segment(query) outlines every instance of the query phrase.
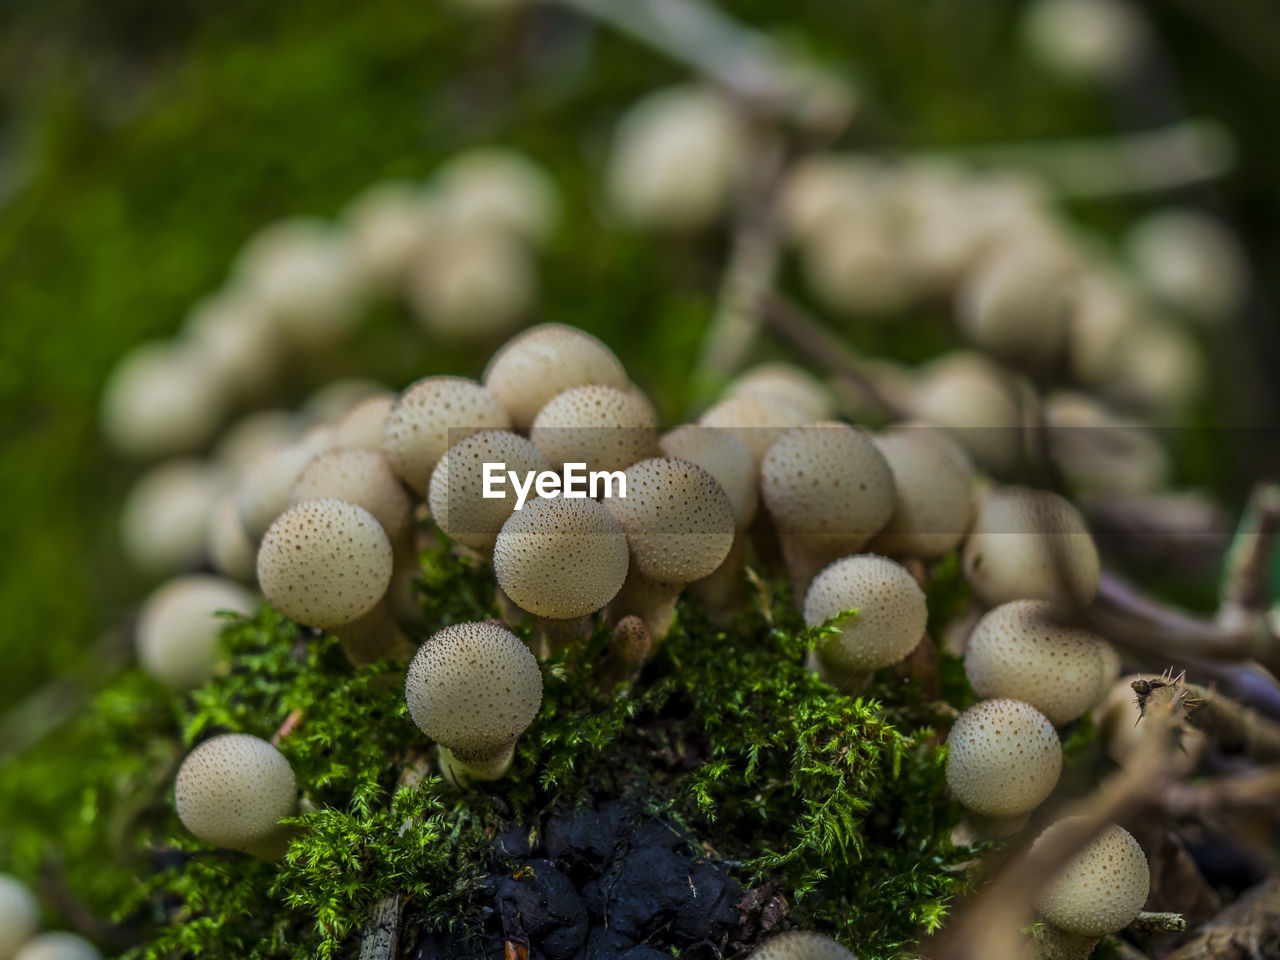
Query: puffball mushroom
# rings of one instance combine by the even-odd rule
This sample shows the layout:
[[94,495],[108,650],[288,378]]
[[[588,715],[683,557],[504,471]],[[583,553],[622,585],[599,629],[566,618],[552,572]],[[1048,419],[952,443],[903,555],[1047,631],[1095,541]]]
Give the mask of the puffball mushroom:
[[452,376],[434,376],[417,381],[399,396],[387,417],[383,450],[392,467],[403,481],[421,495],[427,492],[432,472],[449,447],[470,435],[484,429],[507,429],[512,422],[497,398],[487,389],[474,381]]
[[1069,290],[1069,315],[1067,327],[1067,363],[1072,376],[1080,383],[1091,386],[1104,382],[1113,372],[1116,366],[1117,351],[1132,328],[1141,320],[1143,309],[1138,296],[1119,278],[1098,270],[1089,270],[1076,277]]
[[293,488],[305,468],[320,453],[320,448],[308,442],[298,441],[260,456],[242,472],[236,484],[235,493],[238,513],[243,530],[252,542],[258,542],[271,524],[289,505]]
[[557,189],[544,170],[528,157],[516,151],[495,147],[472,148],[456,155],[439,169],[435,177],[441,189],[444,211],[453,227],[505,232],[528,243],[543,246],[553,234],[559,221],[559,201]]
[[861,555],[842,558],[823,569],[809,587],[802,606],[806,625],[816,627],[844,612],[856,608],[857,614],[836,624],[837,632],[820,643],[811,656],[811,665],[823,680],[850,692],[859,688],[873,671],[901,661],[919,644],[925,632],[927,612],[925,593],[908,571],[894,561],[875,555]]
[[217,657],[219,637],[227,621],[216,615],[220,611],[229,611],[250,617],[259,604],[254,595],[237,583],[211,576],[193,575],[172,580],[157,589],[143,602],[136,629],[135,642],[140,663],[148,673],[167,686],[177,689],[189,689],[202,685],[211,677]]
[[1047,491],[1012,486],[994,488],[981,498],[974,524],[963,549],[962,562],[965,576],[977,597],[989,607],[1015,600],[1032,599],[1048,600],[1064,611],[1092,603],[1101,576],[1098,551],[1078,510],[1060,495]]
[[370,396],[356,403],[333,427],[333,441],[335,446],[342,447],[381,450],[384,440],[387,420],[396,400],[395,395],[387,393]]
[[973,518],[973,470],[964,451],[954,449],[950,438],[926,427],[902,427],[873,437],[873,442],[890,467],[894,479],[895,501],[890,521],[871,541],[871,549],[885,554],[933,559],[944,555],[960,544]]
[[836,559],[858,552],[889,521],[894,509],[895,491],[891,469],[868,436],[844,423],[825,421],[790,430],[770,447],[760,466],[761,494],[776,527],[796,595],[801,595],[817,572]]
[[493,229],[472,228],[452,231],[412,263],[406,285],[406,295],[424,331],[451,339],[484,338],[508,331],[533,310],[537,299],[538,279],[535,265],[527,248],[517,239],[507,233]]
[[29,940],[39,928],[39,910],[37,902],[27,887],[16,878],[8,874],[0,873],[0,957],[11,957],[20,945]]
[[1184,311],[1207,326],[1219,326],[1239,310],[1248,293],[1249,280],[1247,258],[1240,241],[1220,221],[1193,210],[1173,208],[1156,212],[1144,218],[1131,228],[1124,241],[1125,250],[1142,286],[1162,302],[1174,309]]
[[205,533],[205,552],[214,570],[230,579],[247,583],[254,581],[256,574],[256,547],[247,535],[241,522],[234,493],[228,493],[217,502],[210,514]]
[[276,377],[281,358],[281,350],[277,332],[268,309],[248,291],[231,286],[209,296],[197,303],[186,317],[181,334],[187,344],[202,358],[228,398],[254,397],[265,391]]
[[11,960],[102,960],[102,955],[96,947],[87,940],[75,934],[60,931],[40,934],[30,939],[13,954]]
[[730,431],[744,443],[757,463],[763,459],[769,448],[789,430],[811,420],[805,410],[777,396],[765,396],[752,392],[741,392],[728,397],[704,411],[698,422],[701,426]]
[[1100,386],[1103,392],[1124,404],[1162,418],[1171,418],[1183,411],[1199,394],[1205,383],[1206,369],[1203,351],[1187,331],[1161,318],[1149,317],[1129,329],[1117,349],[1116,362],[1107,380]]
[[1164,486],[1169,470],[1168,454],[1156,434],[1136,421],[1113,413],[1089,395],[1063,391],[1047,396],[1042,407],[1047,434],[1046,438],[1050,457],[1070,483],[1073,490],[1123,494],[1150,493]]
[[610,609],[620,616],[634,613],[643,619],[655,644],[662,641],[668,632],[678,596],[684,585],[712,574],[726,558],[733,543],[735,528],[733,509],[728,496],[710,473],[691,462],[672,458],[652,458],[634,464],[625,471],[627,496],[605,500],[607,509],[620,522],[632,555],[628,582]]
[[625,390],[629,385],[625,370],[616,355],[598,339],[579,329],[561,324],[542,324],[530,328],[510,340],[493,356],[483,374],[483,384],[506,411],[515,427],[521,429],[530,427],[540,410],[556,395],[570,388],[597,384]]
[[100,415],[103,432],[109,444],[118,452],[135,458],[150,458],[191,452],[201,449],[214,435],[225,411],[227,398],[213,369],[186,345],[168,341],[156,341],[136,347],[117,362],[106,382],[101,400]]
[[827,936],[811,931],[790,931],[772,937],[762,943],[748,956],[748,960],[856,960],[855,955],[841,944]]
[[724,214],[742,176],[743,160],[748,153],[741,124],[727,100],[714,90],[696,86],[680,86],[651,94],[629,109],[617,128],[606,174],[608,194],[616,210],[627,221],[640,226],[675,231],[692,231],[708,226]]
[[828,387],[807,371],[794,365],[785,363],[763,363],[751,368],[733,380],[726,391],[726,396],[730,397],[742,394],[751,394],[763,399],[780,401],[799,411],[809,420],[822,420],[830,417],[834,411],[834,399]]
[[494,569],[499,586],[518,607],[537,616],[553,620],[575,620],[601,609],[613,599],[624,584],[629,564],[628,543],[622,528],[611,512],[596,500],[556,498],[539,498],[526,503],[522,510],[513,512],[500,529],[494,545]]
[[970,635],[964,655],[965,672],[975,692],[982,698],[999,697],[1021,700],[1041,711],[1056,726],[1061,726],[1079,717],[1095,703],[1104,680],[1105,665],[1101,648],[1104,641],[1089,631],[1058,622],[1052,604],[1039,600],[1017,600],[997,607],[981,617]]
[[805,278],[817,297],[831,308],[843,313],[867,316],[882,316],[902,310],[912,301],[916,288],[900,245],[879,216],[869,221],[865,216],[833,215],[828,217],[805,238],[801,251]]
[[1030,51],[1045,67],[1066,78],[1097,83],[1119,80],[1135,69],[1146,52],[1147,26],[1139,11],[1118,0],[1037,0],[1025,9],[1021,26],[1024,41]]
[[427,500],[433,519],[450,538],[463,545],[491,556],[495,540],[503,525],[514,511],[518,496],[509,480],[501,486],[503,497],[484,497],[484,464],[499,463],[520,476],[552,470],[548,459],[528,440],[508,431],[481,431],[452,446],[441,459],[432,475]]
[[[1142,909],[1149,894],[1150,876],[1147,859],[1140,845],[1129,832],[1114,824],[1109,824],[1063,868],[1037,902],[1037,912],[1045,922],[1060,930],[1077,935],[1099,938],[1122,930],[1134,920]],[[1032,847],[1033,856],[1037,847],[1052,841],[1052,837],[1079,818],[1068,818],[1052,825],[1043,832]]]
[[1028,813],[1044,801],[1056,786],[1062,765],[1062,750],[1057,734],[1048,718],[1030,705],[1018,700],[1001,698],[981,701],[968,709],[955,722],[948,738],[946,777],[953,794],[969,810],[987,817],[1008,818]]
[[798,161],[786,178],[780,198],[780,217],[789,237],[794,241],[802,241],[833,218],[871,215],[879,205],[878,192],[885,173],[879,166],[865,158],[846,154],[813,154]]
[[410,530],[412,503],[385,456],[378,451],[356,448],[335,448],[319,454],[304,469],[292,488],[291,503],[327,499],[343,500],[364,508],[380,523],[393,545],[402,543]]
[[135,568],[149,574],[168,573],[195,566],[203,556],[205,545],[205,532],[214,507],[225,492],[229,481],[226,472],[215,462],[193,459],[180,459],[167,462],[153,468],[138,480],[126,498],[120,518],[120,532],[124,552]]
[[301,429],[300,419],[291,411],[282,409],[264,409],[247,413],[224,430],[213,449],[214,458],[225,464],[238,474],[262,456],[296,441]]
[[494,621],[459,623],[438,631],[421,646],[408,667],[405,684],[406,704],[417,727],[438,744],[442,773],[457,785],[469,780],[494,780],[504,775],[510,766],[516,741],[536,717],[542,701],[543,685],[539,664],[526,645],[506,627]]
[[660,438],[659,445],[664,456],[694,463],[715,478],[728,497],[734,516],[736,530],[743,531],[749,527],[757,512],[759,495],[754,458],[735,430],[688,424],[673,429]]
[[550,400],[535,417],[529,435],[532,442],[555,468],[560,469],[568,462],[585,463],[587,471],[608,471],[623,470],[640,460],[653,456],[658,452],[656,423],[650,406],[637,399],[634,394],[617,388],[597,384],[567,389]]
[[1017,465],[1021,447],[1021,417],[1017,396],[1007,376],[995,365],[980,354],[957,350],[926,365],[917,375],[915,385],[906,398],[915,416],[944,430],[961,444],[981,467],[998,475],[1007,474]]
[[351,256],[356,270],[367,286],[386,289],[395,287],[403,277],[410,263],[431,240],[434,230],[438,228],[431,205],[421,185],[411,180],[385,180],[371,185],[360,192],[343,210],[342,218],[351,247]]
[[232,733],[215,737],[200,744],[184,760],[176,776],[174,794],[177,813],[185,827],[200,840],[215,846],[242,851],[263,859],[276,859],[283,853],[292,830],[279,822],[297,814],[297,789],[293,769],[281,753],[270,743],[252,735]]

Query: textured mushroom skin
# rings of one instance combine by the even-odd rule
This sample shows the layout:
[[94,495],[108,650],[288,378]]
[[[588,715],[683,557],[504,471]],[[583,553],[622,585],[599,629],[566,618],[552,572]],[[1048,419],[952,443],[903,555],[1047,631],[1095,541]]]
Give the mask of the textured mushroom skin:
[[452,446],[433,471],[428,493],[428,503],[433,518],[454,541],[477,550],[490,550],[501,527],[514,511],[517,495],[509,479],[502,486],[503,498],[484,498],[484,463],[499,463],[523,477],[531,471],[538,472],[551,470],[548,460],[529,440],[507,431],[482,431]]
[[293,487],[292,502],[322,499],[339,499],[358,505],[369,511],[382,526],[390,539],[397,540],[408,531],[412,506],[408,496],[385,457],[376,450],[357,448],[338,448],[322,453],[309,463]]
[[758,507],[758,486],[753,455],[734,430],[694,425],[684,425],[671,430],[660,439],[659,446],[666,457],[683,459],[699,466],[715,478],[729,498],[738,530],[745,530],[754,518]]
[[[1110,824],[1066,865],[1037,903],[1037,910],[1045,921],[1062,930],[1082,936],[1102,937],[1127,927],[1142,909],[1149,893],[1150,875],[1146,857],[1141,847],[1131,834],[1117,825]],[[1052,824],[1037,840],[1033,850],[1074,818]]]
[[1031,811],[1047,798],[1056,784],[1061,770],[1062,752],[1056,732],[1048,719],[1028,704],[1010,698],[981,701],[963,713],[954,725],[949,736],[946,775],[952,791],[964,806],[977,813],[994,817],[1013,816]]
[[479,763],[509,748],[536,717],[542,701],[542,677],[537,661],[525,644],[505,627],[493,622],[455,624],[436,633],[419,648],[408,669],[406,680],[406,704],[416,725],[428,736],[444,746],[461,761]]
[[570,619],[587,615],[604,607],[621,589],[630,563],[626,538],[617,520],[599,502],[588,499],[557,498],[532,500],[505,522],[494,545],[494,568],[499,585],[518,607],[535,615],[555,619]]
[[258,557],[258,579],[266,598],[284,615],[306,625],[332,629],[356,620],[371,610],[386,593],[392,575],[393,561],[392,545],[380,524],[369,512],[353,504],[331,499],[301,502],[280,516],[264,536]]
[[178,814],[185,827],[198,838],[213,845],[241,850],[250,850],[268,841],[281,830],[279,820],[295,815],[297,805],[297,790],[294,774],[287,760],[267,741],[245,734],[227,734],[205,741],[188,754],[177,774],[174,795]]
[[855,955],[845,947],[829,937],[810,931],[791,931],[774,936],[760,944],[749,956],[747,960],[856,960]]
[[420,494],[426,492],[433,471],[450,446],[482,429],[507,429],[512,421],[497,399],[478,383],[459,377],[438,376],[416,381],[398,398],[387,417],[383,449],[392,467],[402,480]]
[[966,675],[979,697],[1004,697],[1025,701],[1044,713],[1056,727],[1078,718],[1094,704],[1105,680],[1101,639],[1088,631],[1059,624],[1054,617],[1052,604],[1045,601],[1027,600],[1010,602],[990,611],[978,621],[968,640],[964,659]]
[[658,453],[656,424],[651,409],[640,399],[624,390],[604,385],[595,384],[567,389],[553,397],[536,415],[530,433],[530,440],[557,469],[569,462],[585,463],[588,470],[623,470],[640,460]]

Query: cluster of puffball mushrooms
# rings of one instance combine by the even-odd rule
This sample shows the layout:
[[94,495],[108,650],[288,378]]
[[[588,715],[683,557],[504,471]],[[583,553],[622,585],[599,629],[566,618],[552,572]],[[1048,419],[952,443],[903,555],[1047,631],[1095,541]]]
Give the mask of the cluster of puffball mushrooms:
[[35,897],[18,879],[0,872],[0,960],[102,960],[102,955],[91,943],[79,936],[68,932],[40,932],[39,906]]

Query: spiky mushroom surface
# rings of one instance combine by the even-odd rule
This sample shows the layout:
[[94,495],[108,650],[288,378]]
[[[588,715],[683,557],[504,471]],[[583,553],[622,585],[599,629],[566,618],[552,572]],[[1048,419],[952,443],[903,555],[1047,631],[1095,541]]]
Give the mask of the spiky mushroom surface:
[[499,463],[522,477],[529,473],[551,470],[548,459],[528,440],[508,431],[482,431],[454,445],[440,461],[432,475],[428,491],[428,503],[433,519],[452,539],[472,549],[488,551],[492,549],[496,536],[515,509],[517,495],[509,478],[504,477],[501,498],[484,497],[484,464]]
[[1062,767],[1062,749],[1054,727],[1048,719],[1033,707],[1020,701],[1002,698],[983,701],[966,710],[953,725],[948,741],[946,775],[948,783],[958,800],[972,812],[991,817],[1010,817],[1029,812],[1046,799],[1056,784]]
[[12,875],[0,873],[0,957],[11,957],[20,945],[29,940],[36,932],[39,926],[39,907],[34,897],[26,886]]
[[146,671],[167,686],[176,689],[187,689],[201,685],[211,677],[217,656],[219,635],[226,621],[216,615],[220,611],[230,611],[249,616],[259,604],[253,594],[239,584],[218,577],[194,575],[169,581],[151,594],[144,603],[139,614],[135,640],[139,660]]
[[650,406],[641,398],[626,390],[598,384],[568,389],[555,396],[536,415],[530,433],[530,440],[557,469],[569,462],[585,463],[588,470],[623,470],[640,460],[658,453],[656,423]]
[[[1129,832],[1114,824],[1109,824],[1096,839],[1078,853],[1063,869],[1037,903],[1037,911],[1046,922],[1064,931],[1084,936],[1101,937],[1119,931],[1131,923],[1143,907],[1149,894],[1150,874],[1146,856],[1136,840]],[[1033,846],[1033,851],[1076,818],[1069,818],[1052,825],[1044,831]]]
[[845,947],[829,937],[812,931],[792,931],[772,937],[761,944],[749,955],[748,960],[856,960],[855,955]]

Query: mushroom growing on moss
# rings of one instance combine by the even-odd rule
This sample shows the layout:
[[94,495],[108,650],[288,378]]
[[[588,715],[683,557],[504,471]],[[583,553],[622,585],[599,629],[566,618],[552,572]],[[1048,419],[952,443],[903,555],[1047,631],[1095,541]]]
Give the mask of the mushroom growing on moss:
[[859,689],[874,671],[901,661],[919,644],[925,633],[927,611],[925,594],[911,574],[896,562],[874,554],[841,558],[822,570],[809,587],[804,599],[803,614],[807,626],[816,627],[852,608],[858,613],[836,624],[837,633],[824,639],[810,654],[810,665],[823,680],[849,692]]
[[263,859],[276,859],[282,855],[293,830],[279,822],[297,813],[297,789],[293,769],[281,753],[271,743],[248,734],[219,735],[199,745],[187,755],[176,776],[174,794],[177,813],[185,827],[200,840],[213,845],[246,852]]
[[1039,710],[1057,727],[1078,718],[1095,703],[1104,681],[1103,640],[1089,631],[1061,623],[1054,615],[1053,605],[1045,601],[1025,600],[1003,604],[984,615],[971,632],[964,655],[965,673],[979,697],[1003,697],[1024,701]]
[[[1044,921],[1057,929],[1077,936],[1097,939],[1121,930],[1130,924],[1142,909],[1149,893],[1150,875],[1146,855],[1131,833],[1114,824],[1109,824],[1063,868],[1037,902],[1037,912]],[[1069,817],[1052,825],[1043,832],[1032,847],[1032,853],[1075,820]]]
[[16,878],[8,874],[0,873],[0,957],[11,957],[21,944],[28,941],[39,928],[39,910],[37,902],[27,887]]
[[12,955],[11,960],[102,960],[102,954],[94,945],[84,938],[72,933],[58,931],[39,934],[28,941]]
[[510,340],[493,356],[483,375],[484,385],[508,413],[514,426],[523,429],[530,427],[538,413],[553,397],[569,388],[597,384],[624,390],[628,387],[626,372],[616,355],[598,339],[579,329],[561,324],[543,324],[529,328]]
[[226,407],[226,398],[213,371],[189,348],[165,340],[141,345],[124,356],[113,369],[105,385],[101,403],[101,422],[104,435],[114,449],[129,456],[147,458],[197,451],[213,437]]
[[535,658],[523,642],[497,621],[460,623],[438,631],[421,646],[408,667],[405,685],[406,704],[416,725],[438,744],[441,771],[457,785],[470,780],[492,780],[503,776],[510,766],[516,741],[536,717],[542,701],[542,676]]
[[609,471],[622,470],[658,452],[656,424],[651,407],[625,390],[598,384],[568,389],[558,394],[537,413],[530,431],[530,439],[557,470],[569,462],[585,463],[588,471],[604,470]]
[[845,947],[831,938],[813,931],[790,931],[772,937],[762,943],[748,956],[748,960],[856,960],[855,955]]
[[256,573],[256,549],[241,523],[234,493],[227,493],[216,503],[209,517],[205,533],[205,552],[214,570],[230,579],[246,583],[254,581]]
[[953,794],[971,812],[990,818],[1016,817],[1032,811],[1047,798],[1057,783],[1062,764],[1062,749],[1052,723],[1034,707],[1021,701],[1001,698],[982,701],[965,711],[954,724],[948,738],[946,777]]
[[666,637],[680,591],[686,584],[710,575],[722,564],[732,545],[735,529],[734,513],[728,497],[711,473],[688,461],[670,458],[652,458],[635,464],[625,471],[627,496],[609,499],[605,504],[626,533],[632,560],[627,582],[610,609],[616,617],[634,614],[642,618],[655,645]]
[[148,673],[167,686],[177,689],[195,688],[206,682],[212,675],[218,652],[218,640],[226,621],[215,615],[222,610],[250,616],[259,603],[250,592],[236,583],[212,576],[196,575],[172,580],[156,590],[144,602],[139,615],[135,640],[139,661]]
[[835,560],[860,551],[889,520],[894,509],[895,491],[891,468],[867,436],[844,423],[822,422],[790,430],[770,448],[761,464],[761,494],[773,519],[796,596],[802,595],[817,572]]
[[984,604],[993,606],[1019,599],[1049,600],[1064,612],[1092,603],[1100,580],[1100,562],[1097,549],[1081,515],[1071,503],[1055,493],[1019,487],[998,487],[988,492],[980,501],[975,521],[963,550],[963,571],[973,591]]
[[269,526],[289,505],[293,487],[305,468],[320,452],[320,448],[308,442],[298,441],[260,456],[242,472],[235,486],[236,505],[243,530],[253,543],[259,542]]
[[318,455],[305,467],[292,489],[291,500],[294,504],[310,500],[334,499],[343,500],[364,508],[380,523],[393,545],[400,545],[409,533],[412,505],[408,495],[385,457],[380,452],[359,448],[334,448]]
[[204,553],[207,525],[215,506],[227,490],[230,478],[220,465],[208,461],[184,458],[169,461],[151,469],[136,482],[122,508],[120,523],[121,540],[126,556],[137,569],[149,574],[165,574],[196,566]]
[[926,427],[897,428],[873,438],[876,447],[889,465],[894,479],[895,499],[893,513],[888,523],[871,542],[870,549],[896,556],[910,556],[929,559],[941,557],[956,547],[967,532],[973,516],[973,471],[963,450],[951,448],[955,443],[948,437]]

